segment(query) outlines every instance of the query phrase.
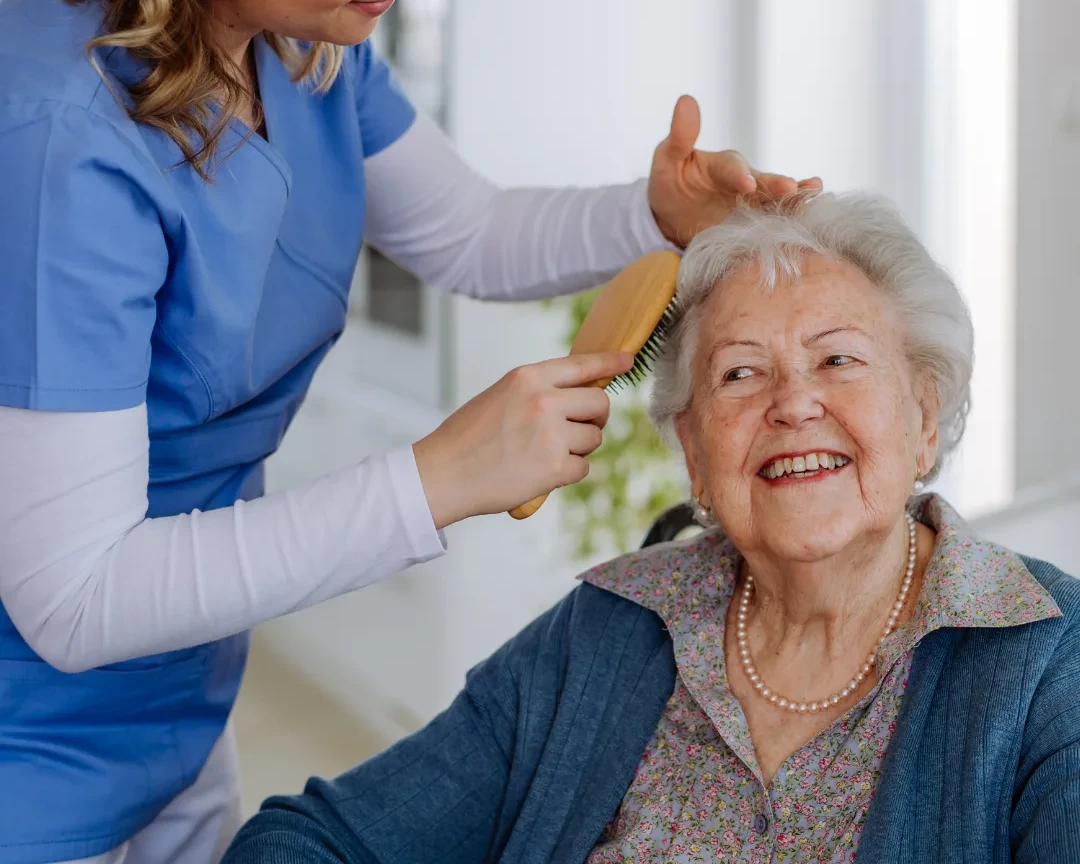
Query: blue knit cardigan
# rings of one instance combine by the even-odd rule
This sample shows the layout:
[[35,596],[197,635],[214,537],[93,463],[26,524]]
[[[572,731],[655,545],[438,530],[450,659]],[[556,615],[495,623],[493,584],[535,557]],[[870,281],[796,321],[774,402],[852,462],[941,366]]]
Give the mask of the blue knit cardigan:
[[[465,690],[431,725],[334,781],[311,780],[302,796],[273,798],[237,835],[224,864],[391,864],[581,864],[620,804],[673,689],[676,671],[670,638],[655,613],[585,583],[468,675]],[[901,712],[857,851],[857,864],[928,864],[932,862],[1080,864],[1080,583],[1041,561],[1024,562],[1054,598],[1064,615],[1013,628],[937,630],[918,646]]]

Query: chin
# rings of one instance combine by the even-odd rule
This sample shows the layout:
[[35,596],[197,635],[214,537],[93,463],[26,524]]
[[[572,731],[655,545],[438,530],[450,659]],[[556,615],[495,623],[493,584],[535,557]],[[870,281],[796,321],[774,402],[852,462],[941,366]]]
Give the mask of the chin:
[[306,42],[320,42],[345,47],[358,45],[368,40],[376,30],[380,17],[373,16],[341,4],[339,0],[334,0],[333,7],[313,12],[302,19],[299,15],[292,21],[279,22],[279,26],[273,29],[282,35]]
[[372,35],[376,28],[376,23],[346,25],[329,28],[314,41],[318,41],[344,47],[353,47],[367,41]]
[[770,550],[772,555],[783,560],[802,563],[811,563],[827,559],[842,552],[854,538],[841,536],[815,536],[808,538],[804,535],[800,536],[784,531],[772,536],[764,536],[762,545]]
[[778,556],[785,559],[806,563],[821,560],[842,552],[856,537],[859,531],[859,519],[857,513],[846,512],[844,505],[826,504],[815,506],[809,500],[803,505],[762,514],[758,519],[760,543]]

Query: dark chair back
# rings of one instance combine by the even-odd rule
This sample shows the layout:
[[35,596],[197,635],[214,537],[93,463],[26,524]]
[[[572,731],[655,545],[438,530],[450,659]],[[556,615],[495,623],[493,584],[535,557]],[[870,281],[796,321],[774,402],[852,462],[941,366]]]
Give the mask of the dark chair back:
[[659,516],[652,524],[642,544],[642,548],[676,539],[682,532],[697,525],[694,519],[694,509],[691,504],[684,502],[671,507]]

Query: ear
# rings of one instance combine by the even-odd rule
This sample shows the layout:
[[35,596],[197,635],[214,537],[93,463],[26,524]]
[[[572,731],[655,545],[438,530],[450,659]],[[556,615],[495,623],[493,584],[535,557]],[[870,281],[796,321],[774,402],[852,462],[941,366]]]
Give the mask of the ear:
[[691,482],[691,492],[695,499],[699,501],[704,492],[704,485],[700,475],[696,443],[696,438],[693,432],[693,418],[689,408],[676,416],[674,423],[675,431],[683,452],[687,471]]
[[939,444],[940,399],[936,385],[928,376],[923,376],[917,389],[918,403],[921,415],[921,425],[916,453],[916,464],[920,475],[927,473],[936,462]]

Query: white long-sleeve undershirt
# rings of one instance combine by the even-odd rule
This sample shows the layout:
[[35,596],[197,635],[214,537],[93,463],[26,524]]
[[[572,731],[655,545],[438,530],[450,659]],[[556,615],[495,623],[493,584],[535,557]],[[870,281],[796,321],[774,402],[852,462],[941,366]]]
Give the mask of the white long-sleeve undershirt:
[[[0,406],[0,600],[26,642],[48,663],[69,672],[213,641],[369,584],[445,552],[443,537],[435,529],[410,447],[373,457],[297,488],[219,510],[147,519],[148,437],[145,405],[121,411],[55,414]],[[523,300],[559,295],[599,284],[639,256],[666,246],[649,209],[644,182],[595,189],[501,190],[471,171],[432,122],[421,116],[397,142],[367,161],[367,239],[385,254],[434,285],[482,299]]]

